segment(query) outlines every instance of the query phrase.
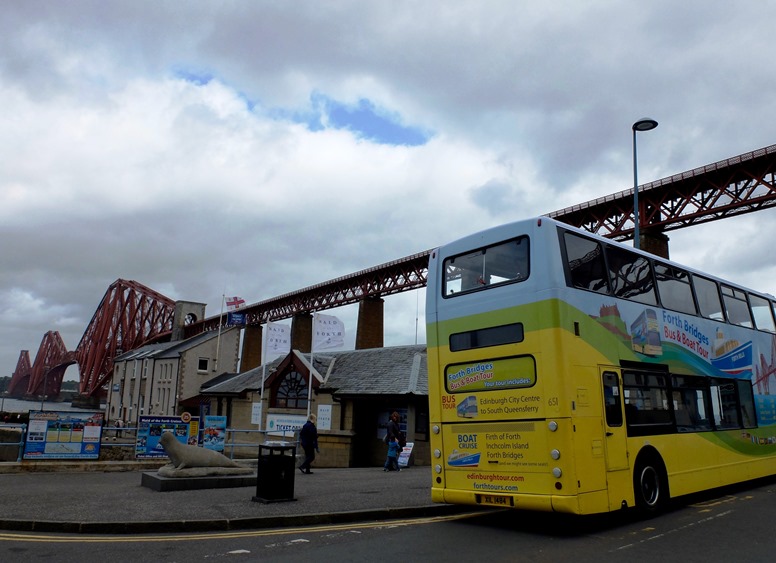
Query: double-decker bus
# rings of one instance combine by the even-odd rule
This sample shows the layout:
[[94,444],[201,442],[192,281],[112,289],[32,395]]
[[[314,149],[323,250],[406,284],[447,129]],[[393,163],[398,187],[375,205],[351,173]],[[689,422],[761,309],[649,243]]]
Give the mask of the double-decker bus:
[[634,506],[653,513],[664,507],[669,498],[776,473],[776,327],[773,298],[543,217],[492,228],[432,250],[429,264],[426,307],[432,466],[432,499],[437,502],[491,505],[579,514],[599,513]]

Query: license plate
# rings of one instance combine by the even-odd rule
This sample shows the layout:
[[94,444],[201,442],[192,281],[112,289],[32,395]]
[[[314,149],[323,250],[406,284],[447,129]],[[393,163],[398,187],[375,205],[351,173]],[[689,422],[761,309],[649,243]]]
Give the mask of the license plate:
[[508,507],[514,506],[512,497],[505,496],[491,495],[480,495],[480,504],[484,504],[497,506]]

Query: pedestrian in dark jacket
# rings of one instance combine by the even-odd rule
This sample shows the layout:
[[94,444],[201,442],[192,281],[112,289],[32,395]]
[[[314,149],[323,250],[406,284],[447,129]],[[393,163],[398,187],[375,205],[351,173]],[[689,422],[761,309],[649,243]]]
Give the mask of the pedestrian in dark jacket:
[[387,436],[386,443],[390,442],[390,439],[393,438],[399,443],[401,437],[401,433],[399,424],[400,418],[398,412],[395,411],[391,414],[387,428]]
[[304,474],[312,474],[310,467],[315,458],[315,452],[319,452],[318,443],[318,438],[317,429],[315,424],[316,420],[316,416],[312,414],[308,417],[308,421],[303,426],[300,432],[300,444],[305,454],[305,458],[303,462],[299,467],[300,471]]

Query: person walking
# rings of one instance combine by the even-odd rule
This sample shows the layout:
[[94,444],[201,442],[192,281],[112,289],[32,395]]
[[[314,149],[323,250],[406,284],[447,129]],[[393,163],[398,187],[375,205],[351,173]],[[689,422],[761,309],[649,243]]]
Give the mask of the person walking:
[[308,416],[308,420],[303,426],[299,434],[300,443],[305,455],[305,459],[299,467],[300,471],[304,474],[312,474],[311,465],[315,458],[315,453],[319,452],[318,443],[318,438],[317,429],[315,424],[316,420],[316,416],[312,414]]

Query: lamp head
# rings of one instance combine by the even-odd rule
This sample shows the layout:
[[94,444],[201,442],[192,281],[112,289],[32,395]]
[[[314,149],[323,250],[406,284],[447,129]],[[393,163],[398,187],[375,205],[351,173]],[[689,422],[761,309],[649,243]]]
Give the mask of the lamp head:
[[653,129],[658,126],[658,122],[654,119],[645,117],[640,119],[634,123],[632,127],[633,131],[648,131]]

